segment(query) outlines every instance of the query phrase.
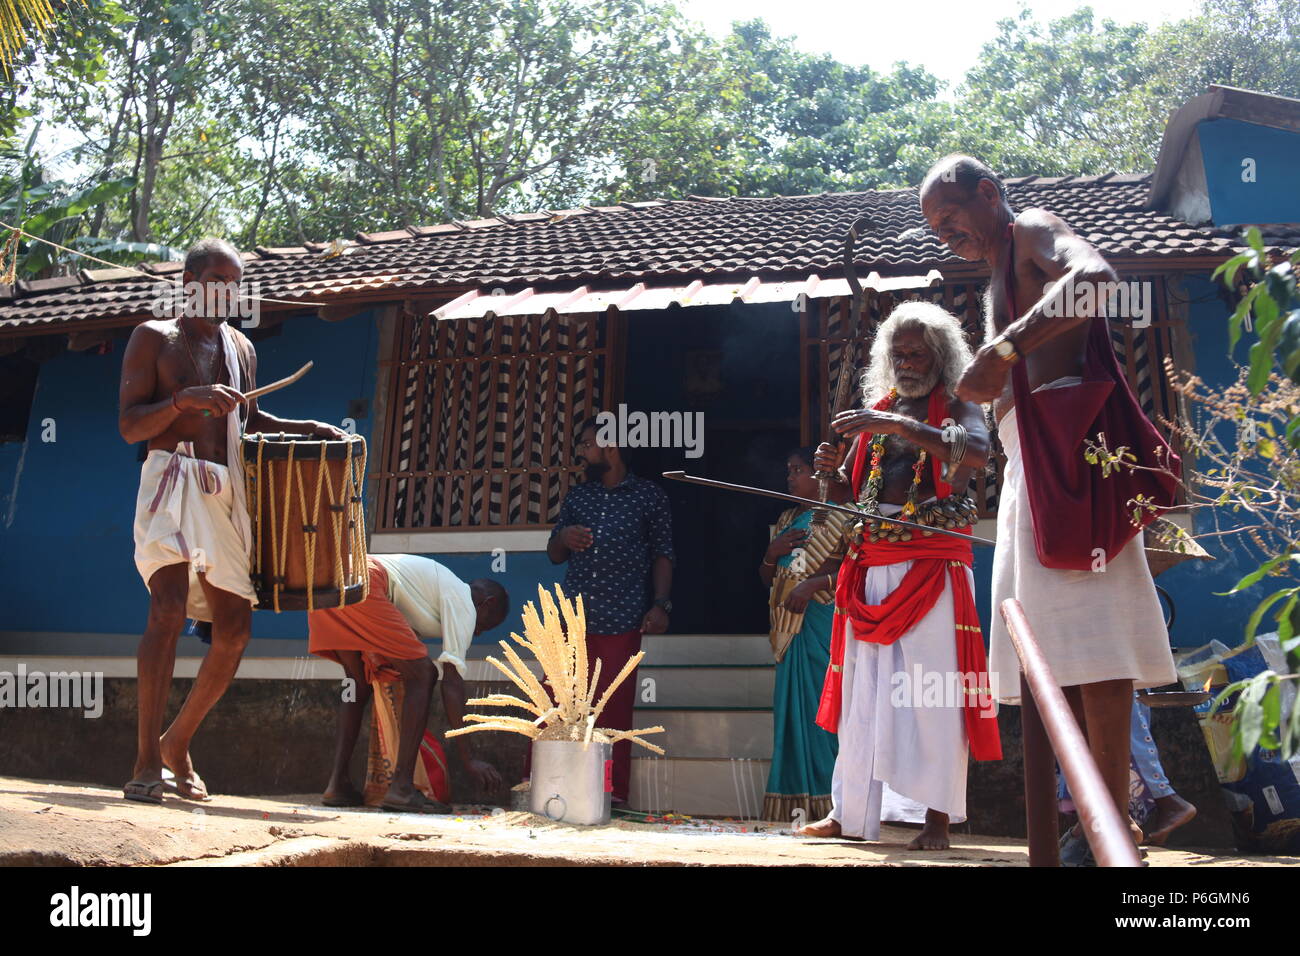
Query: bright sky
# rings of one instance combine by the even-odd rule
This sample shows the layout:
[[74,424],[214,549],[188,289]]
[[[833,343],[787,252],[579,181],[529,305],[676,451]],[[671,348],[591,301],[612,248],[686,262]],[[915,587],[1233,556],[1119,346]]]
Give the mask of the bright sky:
[[[995,36],[997,20],[1014,16],[1025,3],[1020,0],[900,0],[885,3],[869,0],[692,0],[677,0],[678,8],[689,18],[701,23],[714,35],[726,35],[733,20],[765,19],[776,36],[795,36],[797,48],[810,53],[828,53],[841,62],[886,71],[898,60],[921,66],[954,86],[977,60],[981,47]],[[1120,23],[1142,22],[1153,25],[1194,15],[1200,4],[1191,0],[1091,0],[1096,19],[1108,18]],[[1027,4],[1040,24],[1056,19],[1085,4],[1082,0],[1033,0]]]

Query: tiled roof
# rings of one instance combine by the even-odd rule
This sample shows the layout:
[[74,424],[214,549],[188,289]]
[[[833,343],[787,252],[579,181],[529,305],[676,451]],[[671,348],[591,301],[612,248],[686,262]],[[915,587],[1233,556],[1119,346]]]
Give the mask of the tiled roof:
[[[920,214],[914,189],[884,191],[756,198],[662,200],[504,216],[356,236],[343,254],[330,256],[339,244],[319,243],[246,252],[245,280],[258,282],[263,297],[319,302],[394,299],[414,291],[435,292],[440,288],[536,285],[637,280],[679,282],[684,277],[796,274],[841,275],[841,243],[855,217],[871,214],[882,226],[859,239],[856,258],[864,270],[939,268],[959,262],[927,227]],[[1231,232],[1213,227],[1197,228],[1144,207],[1149,175],[1115,175],[1075,177],[1022,177],[1006,181],[1014,209],[1038,206],[1057,213],[1112,259],[1224,258],[1240,244]],[[96,269],[73,276],[0,287],[0,331],[38,332],[72,323],[125,321],[148,314],[157,282],[124,269]],[[159,278],[177,278],[179,263],[159,263],[148,267]],[[1300,245],[1300,228],[1286,232],[1268,238],[1278,245]]]

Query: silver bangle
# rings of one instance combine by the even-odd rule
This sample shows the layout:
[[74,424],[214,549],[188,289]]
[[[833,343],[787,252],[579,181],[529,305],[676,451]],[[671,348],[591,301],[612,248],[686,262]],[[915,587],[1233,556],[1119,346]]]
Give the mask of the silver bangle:
[[951,444],[948,461],[955,466],[959,464],[965,458],[968,442],[968,433],[964,425],[958,425],[951,426],[955,432],[955,436]]

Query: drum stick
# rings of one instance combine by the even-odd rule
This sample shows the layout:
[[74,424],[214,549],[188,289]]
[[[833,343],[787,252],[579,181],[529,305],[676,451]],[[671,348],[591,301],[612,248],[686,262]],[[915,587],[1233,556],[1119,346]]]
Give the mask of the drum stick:
[[303,377],[313,366],[313,362],[309,361],[292,375],[253,390],[244,394],[243,399],[247,401],[257,398],[263,395],[291,385]]

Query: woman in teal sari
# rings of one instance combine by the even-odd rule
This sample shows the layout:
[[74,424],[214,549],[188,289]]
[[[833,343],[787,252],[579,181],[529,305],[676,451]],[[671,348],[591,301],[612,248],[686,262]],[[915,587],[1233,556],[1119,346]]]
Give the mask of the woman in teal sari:
[[[813,509],[797,506],[783,512],[758,572],[770,589],[771,643],[777,664],[773,705],[774,741],[771,769],[764,801],[763,820],[792,821],[798,809],[806,820],[818,820],[831,812],[831,782],[837,751],[837,737],[816,726],[815,718],[829,659],[833,611],[834,581],[839,558],[843,553],[843,512],[827,512],[825,523],[813,525]],[[818,483],[813,476],[812,449],[804,448],[791,453],[787,461],[787,487],[790,494],[817,499]]]

